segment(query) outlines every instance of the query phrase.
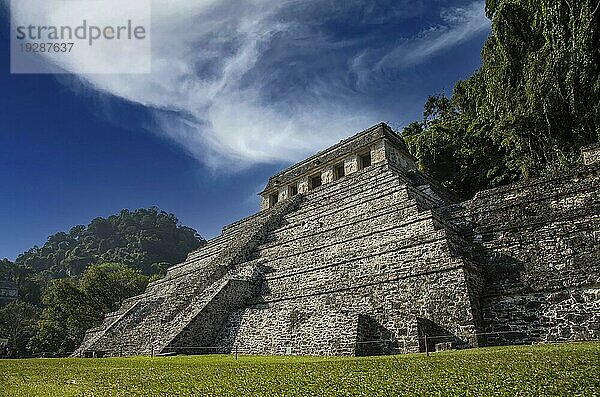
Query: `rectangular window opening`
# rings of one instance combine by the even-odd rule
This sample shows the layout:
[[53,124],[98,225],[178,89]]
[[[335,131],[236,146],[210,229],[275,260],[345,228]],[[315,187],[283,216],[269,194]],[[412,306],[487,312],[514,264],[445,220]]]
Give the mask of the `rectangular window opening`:
[[292,197],[297,195],[298,193],[298,187],[297,185],[293,185],[288,187],[288,191],[289,197]]
[[371,166],[371,154],[372,153],[368,152],[361,155],[359,155],[359,169],[363,169]]
[[277,193],[274,193],[269,196],[269,207],[272,207],[278,203],[279,199],[279,197]]
[[341,163],[334,166],[334,180],[338,180],[344,177],[345,175],[345,170],[344,163]]
[[321,175],[319,174],[311,177],[310,178],[309,184],[310,190],[312,190],[322,185]]

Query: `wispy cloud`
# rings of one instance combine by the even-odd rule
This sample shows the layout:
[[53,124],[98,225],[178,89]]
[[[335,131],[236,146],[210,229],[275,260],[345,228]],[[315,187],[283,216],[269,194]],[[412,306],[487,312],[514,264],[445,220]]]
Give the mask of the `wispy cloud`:
[[465,7],[448,8],[441,13],[442,24],[435,25],[423,31],[415,37],[404,41],[383,57],[377,64],[377,69],[402,69],[419,64],[440,53],[451,49],[457,45],[466,41],[481,33],[490,29],[490,23],[485,14],[485,2],[477,1]]
[[[461,7],[441,8],[433,25],[417,34],[403,35],[397,28],[398,23],[417,17],[426,9],[422,1],[382,1],[375,4],[366,0],[317,0],[308,2],[277,0],[153,0],[152,44],[153,48],[153,73],[149,75],[91,75],[79,76],[89,87],[149,107],[154,113],[155,132],[169,137],[202,162],[217,169],[240,169],[252,164],[297,159],[360,128],[380,121],[381,114],[372,106],[365,106],[365,99],[369,94],[369,82],[380,69],[397,70],[420,63],[490,28],[483,12],[483,0]],[[18,9],[25,15],[36,10]],[[397,37],[390,41],[390,28]],[[43,10],[51,18],[53,9]],[[102,60],[88,59],[84,62],[98,62]]]

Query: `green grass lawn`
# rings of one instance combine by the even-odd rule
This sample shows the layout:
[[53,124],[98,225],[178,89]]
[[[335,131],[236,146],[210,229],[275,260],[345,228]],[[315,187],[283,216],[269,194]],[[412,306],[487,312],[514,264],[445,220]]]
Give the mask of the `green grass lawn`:
[[469,396],[600,396],[600,343],[571,344],[477,349],[432,354],[429,358],[422,354],[365,358],[263,357],[240,357],[237,361],[231,356],[191,356],[148,358],[0,360],[0,396],[281,396],[389,396],[402,395]]

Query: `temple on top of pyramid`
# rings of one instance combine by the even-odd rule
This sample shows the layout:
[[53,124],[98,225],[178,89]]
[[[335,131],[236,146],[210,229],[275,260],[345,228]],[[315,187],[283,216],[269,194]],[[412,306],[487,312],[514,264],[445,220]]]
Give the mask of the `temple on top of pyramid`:
[[368,167],[387,163],[397,167],[416,170],[416,158],[409,153],[403,140],[385,123],[380,123],[347,139],[288,168],[271,177],[264,191],[260,193],[261,199],[261,210],[270,208],[280,201],[287,199],[299,193],[304,194],[321,186],[338,180]]

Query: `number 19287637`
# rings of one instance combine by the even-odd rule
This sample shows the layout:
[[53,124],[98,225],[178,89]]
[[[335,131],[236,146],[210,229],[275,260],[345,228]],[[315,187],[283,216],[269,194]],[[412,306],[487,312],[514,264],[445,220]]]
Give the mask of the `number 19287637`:
[[69,53],[73,50],[74,43],[20,43],[21,52],[40,53]]

